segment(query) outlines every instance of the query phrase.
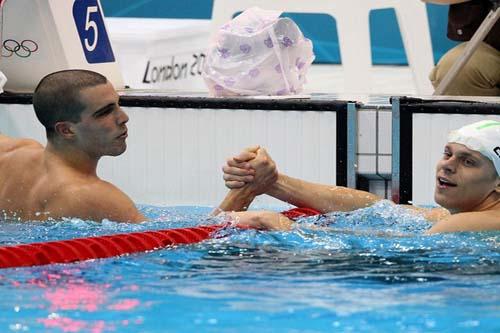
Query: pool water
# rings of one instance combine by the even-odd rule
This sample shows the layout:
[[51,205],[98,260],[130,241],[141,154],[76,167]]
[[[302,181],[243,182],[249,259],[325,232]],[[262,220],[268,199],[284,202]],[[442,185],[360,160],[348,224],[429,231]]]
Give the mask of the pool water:
[[[223,230],[225,236],[196,244],[113,258],[70,264],[0,270],[0,332],[316,332],[500,332],[500,232],[462,233],[424,236],[423,232],[430,226],[422,218],[383,201],[375,206],[354,212],[301,219],[292,232],[268,232],[232,229]],[[152,221],[138,225],[120,224],[106,221],[102,224],[74,219],[41,223],[24,223],[5,221],[0,224],[0,245],[6,245],[117,233],[191,226],[221,222],[207,217],[208,207],[166,207],[140,206],[141,211]]]

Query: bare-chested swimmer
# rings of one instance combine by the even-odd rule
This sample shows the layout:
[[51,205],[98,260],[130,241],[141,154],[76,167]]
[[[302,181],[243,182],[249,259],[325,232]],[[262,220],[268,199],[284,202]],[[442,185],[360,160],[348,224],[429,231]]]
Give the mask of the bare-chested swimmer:
[[126,151],[127,125],[128,117],[118,104],[119,98],[111,83],[103,76],[94,72],[83,70],[67,70],[50,74],[43,78],[35,90],[33,101],[36,116],[45,128],[48,141],[45,147],[33,140],[12,138],[0,133],[0,216],[22,220],[45,220],[49,218],[75,217],[97,221],[105,219],[122,222],[143,222],[146,218],[138,211],[130,198],[114,185],[99,178],[95,172],[101,156],[117,156]]
[[[436,175],[435,201],[444,208],[427,209],[408,206],[408,208],[423,214],[425,218],[434,223],[427,233],[493,230],[500,230],[500,122],[485,120],[468,125],[450,133],[443,155],[437,164]],[[264,148],[252,147],[227,161],[227,165],[223,168],[226,186],[231,189],[219,208],[223,211],[235,211],[240,224],[247,225],[263,229],[288,230],[294,223],[281,214],[273,212],[243,212],[256,196],[265,193],[295,206],[312,208],[324,213],[335,211],[349,211],[369,206],[382,199],[373,194],[344,187],[316,184],[292,178],[278,172],[275,164]]]

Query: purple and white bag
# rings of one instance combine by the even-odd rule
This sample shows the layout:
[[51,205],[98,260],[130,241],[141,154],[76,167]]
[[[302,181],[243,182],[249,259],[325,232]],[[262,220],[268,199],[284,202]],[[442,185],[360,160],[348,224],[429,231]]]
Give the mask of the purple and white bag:
[[297,25],[290,18],[280,18],[281,11],[262,10],[256,7],[248,9],[232,20],[221,27],[211,41],[204,66],[203,76],[211,95],[216,96],[261,95],[292,95],[300,93],[306,80],[306,73],[314,59],[312,43],[309,39],[305,38]]

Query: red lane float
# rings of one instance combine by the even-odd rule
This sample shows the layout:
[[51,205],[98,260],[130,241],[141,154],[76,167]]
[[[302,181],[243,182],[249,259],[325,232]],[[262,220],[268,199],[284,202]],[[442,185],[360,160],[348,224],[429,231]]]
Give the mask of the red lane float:
[[322,213],[312,208],[301,207],[299,208],[294,208],[286,211],[280,212],[287,217],[292,220],[295,220],[299,218],[311,216],[319,215]]
[[198,227],[160,230],[100,236],[39,243],[35,243],[4,247],[0,247],[0,268],[44,265],[56,263],[67,263],[92,259],[105,258],[139,252],[154,250],[179,244],[187,244],[196,243],[210,238],[213,233],[223,227],[221,224],[216,226],[202,226]]
[[[68,263],[93,259],[105,258],[127,254],[149,251],[180,244],[193,244],[211,238],[215,231],[222,229],[226,225],[215,225],[186,228],[181,228],[139,232],[63,240],[19,245],[14,246],[0,247],[0,268],[6,268],[44,265],[58,263]],[[319,212],[306,208],[296,208],[282,213],[291,219],[319,214]]]

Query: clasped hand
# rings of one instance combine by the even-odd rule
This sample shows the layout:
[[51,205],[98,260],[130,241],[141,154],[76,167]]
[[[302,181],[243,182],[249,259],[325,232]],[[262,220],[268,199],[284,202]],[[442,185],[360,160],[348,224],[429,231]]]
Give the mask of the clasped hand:
[[256,196],[267,192],[272,185],[278,180],[278,172],[275,163],[264,148],[257,146],[253,146],[243,150],[240,154],[226,160],[226,164],[222,169],[224,173],[223,177],[226,186],[230,189],[237,189],[245,187],[252,192]]

